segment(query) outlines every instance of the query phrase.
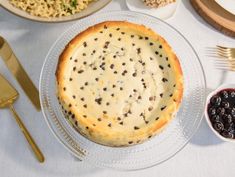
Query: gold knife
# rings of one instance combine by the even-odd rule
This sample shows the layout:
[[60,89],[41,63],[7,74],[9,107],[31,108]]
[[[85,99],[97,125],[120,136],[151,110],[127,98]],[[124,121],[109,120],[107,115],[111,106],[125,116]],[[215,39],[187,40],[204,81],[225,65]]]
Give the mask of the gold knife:
[[26,94],[38,111],[40,111],[41,107],[40,108],[39,93],[37,89],[25,71],[9,45],[4,38],[0,36],[0,55],[3,59],[8,68],[12,73],[15,77],[18,82],[21,86]]

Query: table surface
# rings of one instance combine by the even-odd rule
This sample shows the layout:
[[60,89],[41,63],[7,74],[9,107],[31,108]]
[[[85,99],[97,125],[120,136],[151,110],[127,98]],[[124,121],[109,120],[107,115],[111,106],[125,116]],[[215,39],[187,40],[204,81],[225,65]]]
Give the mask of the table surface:
[[[0,117],[1,121],[0,128],[0,177],[34,177],[38,176],[49,177],[73,177],[77,176],[94,177],[104,177],[112,175],[114,177],[126,176],[130,177],[143,176],[172,176],[179,177],[183,176],[200,177],[205,176],[210,177],[235,176],[234,166],[235,152],[235,144],[222,142],[210,130],[204,119],[201,124],[198,131],[185,148],[172,158],[160,165],[143,170],[127,172],[113,171],[109,169],[103,169],[92,166],[84,162],[77,161],[54,137],[43,118],[42,112],[37,112],[34,108],[2,61],[0,61],[0,71],[17,89],[20,93],[20,98],[15,104],[16,109],[43,152],[46,158],[45,164],[40,164],[36,161],[25,140],[10,113],[8,109],[0,110]],[[46,55],[49,49],[61,33],[77,21],[72,22],[52,24],[33,22],[16,16],[8,12],[0,7],[0,35],[4,36],[9,42],[27,72],[38,87],[40,72]],[[166,21],[182,33],[192,44],[198,54],[204,68],[209,92],[223,83],[230,83],[235,82],[234,73],[228,72],[223,72],[215,69],[213,63],[213,58],[208,57],[206,51],[206,47],[213,47],[218,44],[226,46],[235,46],[235,40],[224,35],[216,31],[199,17],[192,8],[188,0],[182,0],[182,1],[175,15]],[[124,0],[113,0],[110,4],[100,11],[121,10],[127,10]]]

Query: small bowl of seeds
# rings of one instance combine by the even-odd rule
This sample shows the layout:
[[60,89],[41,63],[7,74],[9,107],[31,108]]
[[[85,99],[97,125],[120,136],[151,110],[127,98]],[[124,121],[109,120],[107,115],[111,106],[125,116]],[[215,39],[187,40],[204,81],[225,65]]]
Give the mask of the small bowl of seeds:
[[220,138],[221,140],[235,143],[235,84],[224,84],[208,95],[207,100],[207,105],[205,109],[205,117],[209,126],[216,136]]

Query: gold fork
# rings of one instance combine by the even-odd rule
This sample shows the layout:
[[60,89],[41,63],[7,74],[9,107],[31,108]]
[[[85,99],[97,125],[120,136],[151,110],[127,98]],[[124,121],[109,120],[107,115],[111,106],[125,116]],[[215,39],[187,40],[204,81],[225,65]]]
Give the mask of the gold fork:
[[217,52],[219,56],[226,58],[235,60],[235,48],[230,48],[217,45]]
[[217,45],[216,47],[211,47],[206,49],[208,49],[207,52],[209,54],[208,56],[215,58],[214,61],[214,62],[216,69],[231,71],[235,71],[235,48],[230,48]]

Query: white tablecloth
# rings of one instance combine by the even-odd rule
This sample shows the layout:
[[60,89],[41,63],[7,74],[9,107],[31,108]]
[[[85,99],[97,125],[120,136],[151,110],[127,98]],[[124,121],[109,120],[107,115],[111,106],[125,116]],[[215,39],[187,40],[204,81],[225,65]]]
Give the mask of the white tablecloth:
[[[90,177],[106,177],[110,176],[115,177],[126,176],[130,177],[143,176],[147,177],[158,176],[171,176],[180,177],[184,176],[199,177],[214,177],[235,176],[234,164],[235,160],[235,144],[227,143],[221,141],[211,132],[204,119],[198,131],[186,147],[171,159],[160,165],[147,169],[138,171],[126,172],[113,171],[108,169],[101,169],[82,162],[76,161],[74,157],[56,140],[50,131],[43,117],[42,112],[37,112],[34,108],[2,61],[0,61],[0,72],[17,88],[20,93],[20,98],[15,104],[16,109],[43,152],[46,158],[45,164],[39,164],[29,150],[26,142],[8,109],[0,110],[0,177],[65,177],[81,176]],[[0,8],[0,35],[4,36],[9,42],[26,70],[36,85],[38,86],[40,71],[47,52],[58,36],[77,21],[72,22],[52,24],[34,22],[20,18]],[[191,6],[188,0],[183,0],[173,18],[166,20],[182,33],[191,43],[197,52],[204,67],[207,79],[208,88],[208,92],[224,82],[235,82],[235,73],[223,72],[214,69],[213,59],[206,56],[206,47],[212,47],[217,44],[229,46],[235,46],[235,40],[220,33],[215,30],[197,15]],[[115,0],[100,11],[121,10],[127,10],[124,0]]]

